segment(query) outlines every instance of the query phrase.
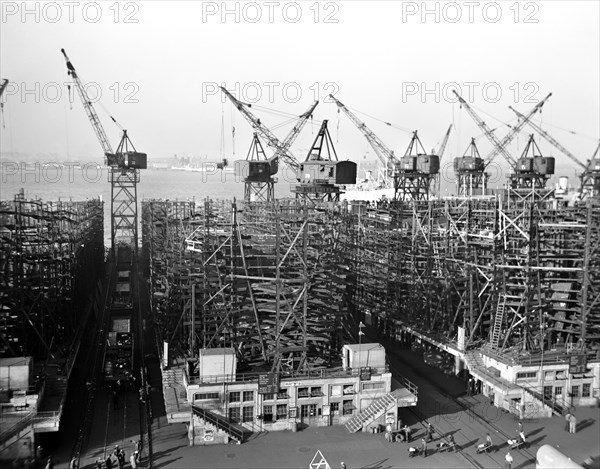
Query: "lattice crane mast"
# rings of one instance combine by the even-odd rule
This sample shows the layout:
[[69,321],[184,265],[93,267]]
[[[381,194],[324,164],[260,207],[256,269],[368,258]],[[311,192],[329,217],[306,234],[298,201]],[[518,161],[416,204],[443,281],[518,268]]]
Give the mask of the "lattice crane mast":
[[355,115],[342,103],[331,94],[329,96],[336,104],[348,117],[365,137],[375,152],[378,158],[383,165],[384,171],[382,178],[385,185],[389,187],[393,186],[393,176],[396,171],[396,167],[399,163],[399,161],[394,154],[393,150],[389,149],[383,142],[371,129]]
[[221,91],[226,95],[250,124],[266,141],[268,146],[275,150],[275,155],[290,167],[296,171],[299,165],[295,157],[290,153],[289,148],[300,132],[308,119],[312,114],[319,101],[314,101],[307,111],[300,116],[299,120],[282,143],[264,124],[263,125],[260,119],[253,115],[248,109],[251,105],[242,102],[237,99],[227,90],[221,86]]
[[[122,136],[116,152],[114,152],[98,116],[87,94],[79,76],[64,49],[60,49],[67,64],[68,73],[73,79],[85,110],[104,152],[105,162],[109,167],[108,179],[111,184],[111,249],[116,255],[116,243],[122,241],[129,245],[137,252],[138,237],[137,184],[140,179],[139,169],[147,169],[147,155],[136,151],[124,128]],[[115,119],[111,116],[112,120],[118,125]]]

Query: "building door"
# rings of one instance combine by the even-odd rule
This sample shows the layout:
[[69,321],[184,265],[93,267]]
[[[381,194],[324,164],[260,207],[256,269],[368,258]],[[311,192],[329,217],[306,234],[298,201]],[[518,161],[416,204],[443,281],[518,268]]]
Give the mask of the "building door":
[[307,425],[310,425],[316,423],[318,415],[317,414],[318,410],[316,404],[304,404],[300,406],[301,416],[301,422]]

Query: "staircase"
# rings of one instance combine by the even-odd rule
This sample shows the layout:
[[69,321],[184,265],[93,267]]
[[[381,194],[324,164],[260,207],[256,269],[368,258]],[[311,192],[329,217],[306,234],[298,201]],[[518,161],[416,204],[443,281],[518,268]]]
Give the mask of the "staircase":
[[501,333],[502,329],[503,318],[505,310],[506,297],[502,293],[500,298],[499,298],[492,331],[491,340],[491,347],[495,349],[498,348]]
[[478,370],[486,373],[486,369],[481,353],[475,349],[470,351],[466,351],[464,355],[466,365],[468,370],[472,372]]
[[397,403],[393,393],[388,393],[372,402],[367,408],[355,416],[346,423],[345,427],[350,433],[354,433],[362,429],[362,428],[375,420],[392,407],[392,404],[396,405]]
[[524,391],[531,396],[542,405],[545,410],[559,416],[565,415],[566,412],[564,407],[556,402],[555,400],[544,398],[543,394],[523,386]]
[[227,418],[211,411],[194,405],[191,406],[193,414],[197,416],[206,422],[213,425],[228,434],[229,437],[241,445],[252,433],[251,431],[242,426],[232,422]]
[[167,369],[162,369],[162,379],[164,387],[174,387],[178,385],[183,385],[183,376],[184,370],[181,368],[171,368]]

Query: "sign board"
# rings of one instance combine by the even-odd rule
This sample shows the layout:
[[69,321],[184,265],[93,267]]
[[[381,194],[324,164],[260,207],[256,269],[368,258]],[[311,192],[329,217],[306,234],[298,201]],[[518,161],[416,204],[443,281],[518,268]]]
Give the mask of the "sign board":
[[267,373],[265,374],[260,374],[258,380],[258,394],[274,394],[279,392],[279,373]]
[[205,430],[204,435],[204,440],[207,441],[214,441],[214,431],[212,430]]
[[363,367],[361,368],[360,369],[360,381],[370,381],[371,379],[371,368],[369,367]]
[[573,355],[569,356],[569,374],[581,374],[587,372],[587,355],[583,354]]
[[325,416],[330,416],[330,405],[323,405],[322,410],[322,415]]
[[299,386],[302,384],[301,381],[292,381],[290,382],[286,382],[282,383],[282,386],[285,387],[292,387]]
[[330,465],[328,463],[325,459],[320,450],[319,449],[316,453],[309,466],[309,469],[331,469]]
[[297,407],[291,406],[290,405],[289,412],[289,418],[294,418],[294,420],[297,416]]
[[386,424],[394,424],[395,422],[395,416],[393,412],[388,412],[386,415]]

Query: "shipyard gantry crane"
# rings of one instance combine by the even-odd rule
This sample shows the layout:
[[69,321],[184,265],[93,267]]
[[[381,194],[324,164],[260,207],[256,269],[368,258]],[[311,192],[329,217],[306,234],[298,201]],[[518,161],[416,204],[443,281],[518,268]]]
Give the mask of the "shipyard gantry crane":
[[[80,78],[64,49],[60,49],[66,61],[68,73],[73,79],[85,110],[104,152],[105,163],[108,167],[108,179],[111,184],[111,249],[114,256],[116,252],[116,243],[130,244],[137,253],[138,235],[137,184],[140,179],[140,169],[147,169],[147,155],[136,151],[124,128],[121,139],[116,152],[114,152],[105,131]],[[118,125],[115,119],[111,116],[112,120]]]
[[389,149],[377,135],[372,131],[355,115],[342,103],[330,93],[329,98],[335,102],[339,109],[343,111],[365,137],[373,149],[376,155],[382,164],[379,170],[377,179],[378,185],[388,188],[394,187],[394,177],[399,160],[394,154],[393,150]]
[[512,128],[504,138],[500,141],[487,125],[471,107],[454,89],[453,91],[460,103],[467,111],[478,126],[494,146],[492,151],[483,159],[471,152],[470,156],[466,156],[469,152],[472,142],[464,156],[454,160],[454,168],[458,183],[458,195],[467,196],[475,195],[475,193],[484,193],[488,175],[485,170],[493,161],[496,156],[501,153],[509,164],[513,172],[510,177],[512,188],[538,187],[541,180],[545,182],[550,173],[548,171],[554,167],[529,165],[527,160],[520,159],[516,160],[511,156],[506,147],[520,131],[533,115],[541,109],[544,104],[552,95],[551,93],[533,107],[526,116]]
[[[222,91],[230,100],[255,130],[255,134],[246,160],[236,162],[236,174],[244,177],[245,189],[245,201],[255,200],[260,201],[274,201],[274,190],[275,176],[278,172],[280,160],[295,173],[298,169],[299,163],[289,150],[308,120],[312,115],[319,101],[314,101],[305,113],[299,116],[298,120],[284,140],[280,141],[261,121],[248,110],[251,105],[241,102],[222,86]],[[276,150],[271,158],[267,158],[257,134],[261,135],[266,141],[268,146]]]
[[[579,196],[580,200],[589,197],[598,197],[598,189],[594,189],[600,182],[600,162],[593,163],[598,150],[594,154],[588,164],[584,164],[547,132],[534,122],[528,119],[527,124],[537,132],[542,137],[579,166],[582,170],[580,176],[580,183]],[[511,106],[508,107],[521,119],[526,119],[522,114]]]
[[356,184],[357,164],[351,161],[339,161],[330,135],[327,126],[328,121],[324,120],[304,162],[299,165],[296,178],[300,184],[292,188],[292,192],[296,193],[297,198],[304,199],[313,203],[320,202],[337,202],[342,191],[340,185],[349,185]]
[[[363,134],[374,150],[383,165],[377,181],[386,187],[395,187],[395,199],[410,200],[428,200],[434,187],[434,183],[439,173],[440,163],[440,156],[426,153],[419,141],[417,146],[418,137],[415,131],[408,150],[403,157],[397,158],[392,150],[387,147],[379,138],[342,103],[330,94],[329,96]],[[418,154],[419,149],[424,152]],[[417,153],[412,154],[413,149]]]

